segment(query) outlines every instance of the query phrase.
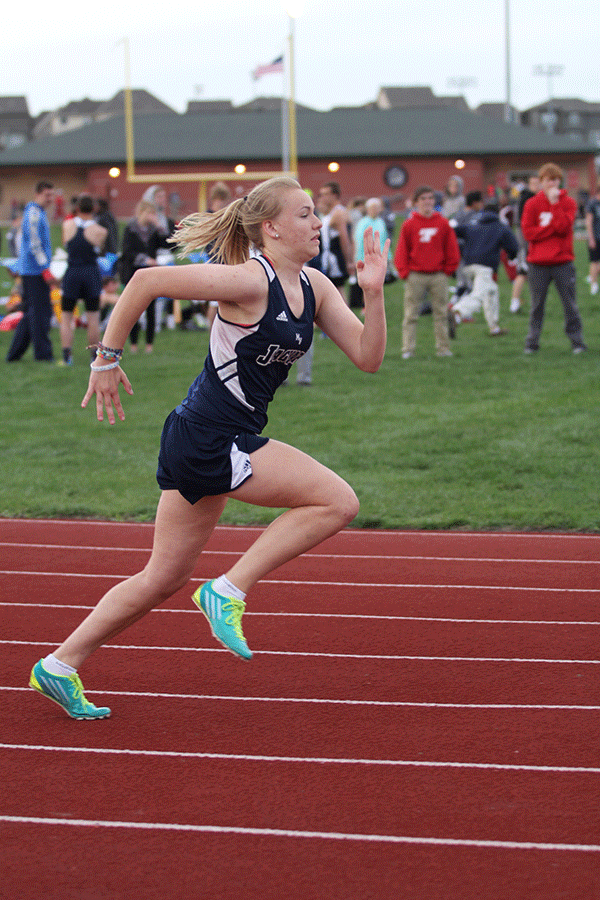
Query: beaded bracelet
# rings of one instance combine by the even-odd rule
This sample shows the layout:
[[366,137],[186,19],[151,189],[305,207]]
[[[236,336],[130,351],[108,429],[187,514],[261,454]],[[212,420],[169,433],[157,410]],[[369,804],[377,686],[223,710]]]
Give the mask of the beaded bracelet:
[[86,349],[96,349],[96,354],[98,358],[105,359],[110,361],[119,360],[122,358],[123,353],[123,349],[115,349],[107,347],[100,342],[95,345],[91,345]]
[[93,363],[95,361],[90,362],[90,367],[92,371],[99,372],[107,371],[119,367],[119,362],[120,361],[116,360],[106,365],[96,367]]
[[103,359],[109,361],[120,360],[123,354],[118,354],[98,349],[96,352],[96,358]]
[[102,349],[98,348],[96,352],[97,357],[103,359],[110,361],[119,360],[122,358],[122,351],[118,352],[119,353]]
[[116,349],[110,348],[99,342],[98,345],[98,349],[114,355],[122,355],[124,349]]

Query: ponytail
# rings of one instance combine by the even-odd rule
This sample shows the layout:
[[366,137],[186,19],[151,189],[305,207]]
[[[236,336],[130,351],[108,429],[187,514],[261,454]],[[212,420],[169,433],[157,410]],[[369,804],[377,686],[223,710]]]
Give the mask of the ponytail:
[[249,258],[250,243],[244,230],[240,209],[245,201],[241,199],[234,201],[224,208],[213,213],[199,213],[188,216],[180,222],[170,240],[179,247],[178,255],[184,257],[193,251],[203,249],[210,245],[211,253],[217,262],[232,265],[243,263]]
[[210,245],[211,252],[218,262],[230,265],[241,264],[249,258],[251,246],[262,248],[263,242],[262,223],[275,217],[281,212],[283,194],[300,186],[296,180],[288,176],[277,176],[255,186],[246,197],[235,200],[223,209],[213,213],[198,213],[185,218],[179,225],[170,241],[179,246],[179,256],[186,256],[192,251],[203,249]]

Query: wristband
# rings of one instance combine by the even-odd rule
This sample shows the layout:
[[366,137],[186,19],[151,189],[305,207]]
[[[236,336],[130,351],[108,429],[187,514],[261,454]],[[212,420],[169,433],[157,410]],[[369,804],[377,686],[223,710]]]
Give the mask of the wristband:
[[110,370],[119,367],[119,361],[117,360],[111,363],[98,367],[94,366],[93,361],[90,364],[90,368],[95,372],[101,372]]

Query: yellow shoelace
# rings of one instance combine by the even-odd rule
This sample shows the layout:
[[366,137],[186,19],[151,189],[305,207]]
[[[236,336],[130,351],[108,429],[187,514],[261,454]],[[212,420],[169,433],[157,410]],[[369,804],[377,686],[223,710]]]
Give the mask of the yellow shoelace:
[[83,685],[80,678],[77,674],[73,674],[70,679],[75,686],[75,690],[73,695],[75,699],[80,700],[84,706],[92,706],[84,695],[83,690]]
[[228,598],[228,602],[221,605],[223,611],[231,608],[231,612],[225,619],[226,624],[232,626],[236,634],[239,639],[245,641],[245,638],[242,630],[241,623],[242,616],[245,609],[245,602],[233,598]]

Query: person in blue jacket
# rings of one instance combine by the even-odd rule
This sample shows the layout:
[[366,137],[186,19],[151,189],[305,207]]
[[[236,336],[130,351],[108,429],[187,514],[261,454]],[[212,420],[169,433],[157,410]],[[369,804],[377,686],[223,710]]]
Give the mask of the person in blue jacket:
[[472,282],[472,290],[451,305],[449,312],[449,326],[452,334],[456,325],[466,319],[470,319],[482,309],[491,336],[500,336],[507,332],[499,326],[499,292],[495,277],[500,261],[501,249],[505,250],[510,260],[516,259],[519,249],[518,242],[512,231],[500,221],[498,203],[491,202],[487,204],[484,210],[474,223],[455,226],[456,237],[462,241],[462,257],[465,273]]
[[50,293],[50,286],[54,280],[49,268],[52,254],[49,224],[46,211],[54,200],[54,189],[52,184],[47,181],[41,181],[36,185],[35,199],[24,208],[21,230],[22,236],[16,272],[22,277],[22,301],[24,314],[15,331],[7,356],[7,362],[20,360],[32,342],[36,361],[53,361],[52,345],[49,336],[52,312]]

